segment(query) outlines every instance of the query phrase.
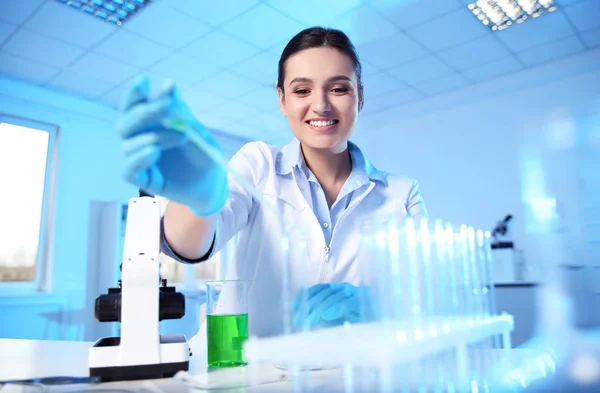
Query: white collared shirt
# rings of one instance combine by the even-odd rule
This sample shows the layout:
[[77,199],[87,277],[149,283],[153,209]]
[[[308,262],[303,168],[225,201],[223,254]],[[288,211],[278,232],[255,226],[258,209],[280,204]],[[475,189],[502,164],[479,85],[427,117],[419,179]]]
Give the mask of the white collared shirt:
[[[263,199],[271,208],[263,206],[230,175],[230,194],[225,206],[216,217],[216,233],[211,255],[219,251],[234,235],[239,235],[234,261],[228,268],[226,278],[251,281],[248,297],[249,334],[260,336],[279,334],[283,332],[282,299],[290,299],[299,288],[326,282],[348,282],[354,285],[367,285],[366,279],[361,276],[361,264],[370,263],[359,256],[359,230],[356,223],[364,217],[389,214],[407,215],[417,219],[427,214],[417,182],[406,177],[392,175],[378,170],[371,164],[356,145],[349,143],[352,171],[333,205],[329,208],[324,193],[317,180],[305,164],[298,140],[295,139],[281,150],[262,142],[251,142],[240,149],[230,161],[231,168],[245,177],[260,193]],[[163,233],[162,252],[183,262],[190,262],[177,257],[167,244]],[[282,242],[282,233],[286,231],[291,245],[286,256]],[[290,273],[290,279],[284,292],[282,284],[286,268]],[[284,265],[285,258],[289,258],[289,266]],[[281,217],[273,214],[273,208]],[[287,228],[281,228],[281,221]]]

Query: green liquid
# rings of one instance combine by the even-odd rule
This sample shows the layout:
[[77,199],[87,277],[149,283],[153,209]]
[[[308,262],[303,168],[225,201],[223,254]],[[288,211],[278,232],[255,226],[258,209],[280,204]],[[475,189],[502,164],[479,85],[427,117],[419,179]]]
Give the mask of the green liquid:
[[248,334],[248,314],[240,314],[238,315],[207,315],[207,322],[208,367],[233,367],[247,364],[243,358],[243,343],[247,340]]

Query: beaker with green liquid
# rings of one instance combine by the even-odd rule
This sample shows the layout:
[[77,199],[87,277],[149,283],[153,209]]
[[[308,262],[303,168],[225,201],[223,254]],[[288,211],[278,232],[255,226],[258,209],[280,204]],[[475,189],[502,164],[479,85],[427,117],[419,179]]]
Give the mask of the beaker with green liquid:
[[210,368],[233,367],[246,365],[243,354],[243,343],[248,339],[248,282],[241,280],[226,280],[222,281],[206,281],[207,306],[206,310],[207,318],[207,361]]

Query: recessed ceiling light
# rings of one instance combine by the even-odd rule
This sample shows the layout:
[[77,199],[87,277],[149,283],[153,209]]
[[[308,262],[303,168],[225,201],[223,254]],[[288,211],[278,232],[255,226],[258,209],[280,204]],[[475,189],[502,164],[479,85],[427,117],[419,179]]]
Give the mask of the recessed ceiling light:
[[56,0],[73,8],[84,12],[88,14],[119,26],[149,4],[153,0],[67,0]]
[[493,31],[502,30],[514,24],[522,23],[531,18],[536,18],[546,13],[555,11],[557,7],[553,0],[478,0],[468,5],[469,10],[479,19],[481,23],[488,27]]

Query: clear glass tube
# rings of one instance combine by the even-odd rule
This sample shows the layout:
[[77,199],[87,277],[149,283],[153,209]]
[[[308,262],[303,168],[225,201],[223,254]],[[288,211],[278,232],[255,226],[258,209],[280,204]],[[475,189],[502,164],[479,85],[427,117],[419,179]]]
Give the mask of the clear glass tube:
[[448,261],[447,244],[443,222],[436,219],[434,228],[435,260],[432,269],[434,276],[435,284],[433,289],[438,314],[442,320],[452,315],[452,289],[449,272]]
[[408,309],[407,311],[411,322],[415,329],[414,335],[420,338],[423,334],[422,330],[423,292],[422,288],[424,283],[421,280],[421,269],[418,252],[418,237],[416,225],[413,219],[406,219],[405,224],[406,254],[407,259],[408,275],[410,279],[409,286],[410,290]]
[[475,230],[470,225],[467,229],[468,257],[469,256],[468,262],[471,280],[471,294],[473,301],[473,314],[476,319],[482,319],[485,313],[484,310],[482,294],[482,284],[481,286],[482,278],[481,269],[479,268],[477,246]]
[[[423,314],[427,318],[432,320],[437,313],[433,287],[439,283],[434,282],[433,266],[435,265],[434,259],[435,253],[432,253],[433,243],[428,222],[426,219],[422,219],[419,223],[418,234],[418,240],[420,244],[422,270],[421,271],[421,277],[424,284],[423,293],[424,298],[423,303],[424,307]],[[434,326],[430,326],[429,329],[434,329]]]
[[460,269],[456,268],[459,261],[457,258],[457,253],[455,247],[455,236],[452,224],[446,222],[445,227],[446,248],[447,254],[447,264],[450,281],[450,291],[449,296],[451,300],[450,313],[453,317],[459,317],[462,313],[461,300],[462,302],[461,290],[459,282],[459,277]]
[[469,251],[468,228],[466,225],[461,225],[460,230],[457,236],[459,240],[460,248],[460,262],[457,266],[459,267],[461,274],[461,284],[464,302],[464,315],[471,318],[475,317],[475,313],[472,278]]
[[404,288],[400,285],[402,274],[402,263],[400,254],[402,230],[401,226],[402,224],[398,217],[394,216],[387,219],[387,251],[380,251],[380,256],[381,260],[378,265],[380,266],[379,276],[386,281],[385,288],[380,288],[380,298],[386,297],[386,289],[389,297],[387,302],[389,305],[386,317],[397,322],[401,320],[404,314],[401,300],[405,293]]
[[[361,237],[365,242],[366,250],[366,254],[360,254],[367,258],[361,261],[361,272],[366,278],[371,291],[376,315],[375,320],[390,322],[395,319],[395,310],[392,297],[390,295],[395,289],[393,283],[390,279],[390,272],[398,266],[392,260],[393,256],[391,255],[397,248],[395,244],[396,241],[393,230],[390,231],[390,223],[388,218],[383,216],[378,216],[363,222]],[[365,298],[360,306],[362,310],[366,310],[370,306]]]
[[[306,235],[306,231],[303,226],[289,227],[286,231],[282,231],[281,243],[282,277],[281,290],[283,310],[283,333],[287,335],[310,330],[306,317],[308,310],[308,294],[306,290],[310,287],[308,264],[309,259]],[[302,366],[294,363],[278,364],[277,366],[286,368],[289,373],[289,378],[292,382],[294,392],[298,393],[309,391],[310,383],[310,373],[306,372],[306,365]],[[305,317],[300,320],[300,316]]]
[[484,318],[490,317],[492,314],[490,300],[490,287],[494,285],[491,281],[487,264],[486,253],[486,246],[484,242],[485,233],[481,230],[477,230],[476,235],[477,263],[477,267],[480,277],[480,292],[482,312]]
[[498,314],[496,303],[495,290],[493,274],[491,240],[491,235],[489,231],[484,232],[484,238],[483,242],[485,262],[485,267],[487,274],[489,285],[489,304],[490,314],[494,316]]

